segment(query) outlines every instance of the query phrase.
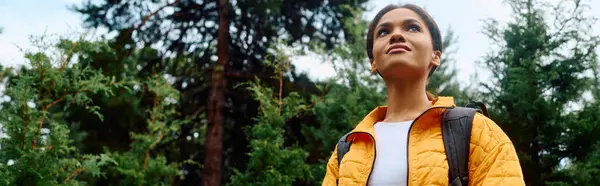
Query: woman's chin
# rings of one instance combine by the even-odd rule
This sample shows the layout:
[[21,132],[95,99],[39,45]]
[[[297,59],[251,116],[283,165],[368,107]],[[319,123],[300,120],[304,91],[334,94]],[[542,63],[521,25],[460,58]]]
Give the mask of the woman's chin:
[[417,64],[413,62],[415,61],[401,60],[391,60],[386,63],[381,66],[380,65],[379,71],[383,76],[397,77],[401,76],[404,77],[406,76],[407,78],[423,72],[426,67],[422,64]]
[[414,63],[414,60],[408,60],[401,58],[397,58],[395,59],[391,59],[386,62],[383,66],[384,68],[382,69],[389,69],[393,71],[416,71],[420,68],[422,68],[421,65]]

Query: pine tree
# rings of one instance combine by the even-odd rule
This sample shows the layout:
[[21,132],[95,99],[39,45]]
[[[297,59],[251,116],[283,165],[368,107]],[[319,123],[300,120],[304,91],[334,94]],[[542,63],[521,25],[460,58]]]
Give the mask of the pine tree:
[[492,117],[510,137],[516,147],[524,174],[526,183],[532,185],[543,185],[552,180],[559,163],[565,156],[564,148],[559,140],[565,136],[566,126],[570,118],[565,116],[570,112],[569,108],[571,103],[581,100],[581,93],[589,89],[589,78],[585,73],[586,69],[591,69],[596,56],[594,51],[598,45],[598,38],[591,34],[591,19],[583,15],[587,6],[580,1],[563,1],[553,4],[531,0],[512,0],[507,3],[512,8],[513,18],[505,26],[494,20],[488,20],[485,30],[491,41],[498,45],[484,58],[483,63],[493,72],[493,79],[488,83],[484,84],[487,90],[485,94],[492,102],[490,106]]
[[[125,78],[119,81],[114,77],[105,75],[87,63],[78,62],[72,57],[90,51],[98,51],[104,48],[110,48],[106,42],[92,42],[82,39],[74,41],[59,38],[58,43],[49,42],[50,38],[42,37],[32,42],[40,51],[26,53],[25,57],[29,62],[28,66],[22,67],[10,77],[3,96],[3,101],[0,113],[0,121],[2,128],[0,167],[0,185],[93,185],[107,178],[119,178],[118,182],[111,184],[136,185],[171,185],[172,180],[180,175],[179,168],[181,162],[168,162],[162,153],[155,150],[156,146],[174,140],[173,132],[178,131],[186,121],[173,118],[178,115],[174,106],[178,99],[178,92],[174,89],[159,75],[146,79]],[[132,132],[131,150],[123,152],[112,151],[107,148],[104,153],[84,154],[75,144],[78,131],[73,131],[67,118],[73,107],[82,107],[102,120],[102,109],[93,102],[92,96],[97,95],[108,97],[116,96],[117,90],[125,89],[131,91],[136,91],[137,87],[145,88],[154,95],[154,107],[148,111],[150,116],[145,124],[147,129],[140,133]]]
[[583,109],[572,112],[567,115],[565,120],[566,126],[562,140],[563,153],[560,154],[566,157],[561,160],[561,165],[558,170],[551,183],[553,185],[596,185],[600,180],[596,175],[600,172],[600,137],[597,135],[600,131],[600,96],[600,77],[597,53],[592,53],[593,57],[591,70],[593,77],[590,82],[592,86],[590,92],[592,96],[590,100],[583,100],[577,104],[583,105]]
[[[174,153],[186,157],[190,155],[199,161],[206,155],[212,158],[205,168],[204,175],[210,175],[210,180],[220,177],[227,180],[232,172],[219,172],[220,166],[243,168],[246,162],[247,142],[241,129],[252,123],[246,122],[257,115],[258,103],[241,88],[233,88],[235,84],[253,80],[257,76],[273,89],[279,83],[268,78],[275,73],[263,64],[263,58],[270,53],[267,48],[277,39],[285,39],[288,45],[305,46],[307,42],[322,41],[329,50],[342,41],[339,33],[346,33],[341,21],[348,16],[348,12],[338,7],[345,4],[361,9],[367,0],[349,1],[323,1],[319,0],[303,1],[292,1],[272,0],[266,1],[240,0],[223,3],[213,0],[125,0],[119,1],[105,0],[84,3],[72,9],[83,15],[85,25],[91,28],[105,28],[112,32],[118,32],[116,49],[126,55],[131,50],[135,51],[137,43],[149,46],[160,46],[161,53],[141,64],[141,74],[157,70],[173,75],[175,79],[174,86],[183,93],[180,112],[195,119],[193,124],[182,129],[182,135],[188,135],[197,130],[206,126],[224,126],[222,140],[205,136],[211,139],[206,141],[206,149],[185,140],[179,140],[178,148],[171,149]],[[226,18],[229,25],[228,38],[224,43],[230,49],[226,55],[230,58],[217,66],[217,42],[220,19],[219,11],[226,7],[230,10],[222,17]],[[306,90],[300,94],[309,94],[316,90],[313,83],[306,78],[293,76],[284,80],[289,83],[290,79],[301,80],[300,84],[286,83],[285,91]],[[186,166],[186,170],[191,173],[185,177],[184,184],[199,184],[203,178],[196,170],[202,170],[202,167]],[[203,112],[208,112],[208,120],[202,120],[192,116]],[[219,110],[222,114],[222,122],[215,122],[218,118]],[[211,128],[207,131],[221,132],[219,127]],[[223,157],[222,163],[214,161],[221,157],[221,153]],[[219,144],[223,144],[221,152]],[[212,90],[217,87],[221,89]]]
[[289,70],[290,62],[289,56],[284,53],[284,49],[278,46],[277,51],[266,63],[271,66],[279,73],[273,78],[280,82],[280,86],[279,90],[274,90],[264,85],[258,78],[254,81],[243,84],[256,100],[260,102],[259,115],[255,118],[256,124],[249,127],[246,132],[250,145],[249,160],[245,171],[235,170],[236,174],[232,176],[231,181],[228,185],[237,186],[244,186],[248,185],[259,186],[268,186],[291,185],[296,181],[313,179],[309,171],[309,167],[305,161],[308,153],[297,145],[286,146],[285,141],[285,129],[284,125],[291,119],[298,116],[309,107],[297,92],[291,92],[284,96],[283,89],[284,74]]
[[348,39],[342,44],[338,46],[331,51],[323,50],[318,43],[314,44],[313,51],[323,58],[320,60],[334,66],[337,75],[319,84],[321,94],[313,95],[312,100],[315,106],[310,108],[314,119],[304,125],[301,132],[305,137],[304,149],[310,151],[309,161],[312,174],[315,178],[309,185],[320,185],[325,174],[327,162],[339,138],[349,131],[373,109],[378,106],[385,104],[385,95],[383,82],[379,76],[370,72],[369,60],[366,54],[366,41],[367,21],[361,19],[362,11],[349,7],[344,7],[354,15],[344,20],[344,25],[349,31]]
[[[122,83],[113,81],[113,79],[89,68],[78,66],[68,67],[68,61],[62,61],[47,53],[38,52],[34,53],[27,53],[25,56],[32,69],[24,69],[15,77],[7,85],[2,108],[0,115],[4,136],[0,141],[2,148],[0,162],[4,162],[0,167],[4,185],[55,185],[64,183],[72,185],[78,185],[83,183],[73,179],[76,175],[85,173],[100,176],[102,167],[116,163],[113,159],[104,155],[89,155],[79,154],[69,138],[69,128],[61,119],[61,110],[66,109],[70,105],[78,105],[85,106],[87,110],[101,117],[97,107],[93,105],[86,93],[99,93],[107,95],[113,95],[112,89],[123,85]],[[39,46],[43,45],[40,40],[35,43]]]

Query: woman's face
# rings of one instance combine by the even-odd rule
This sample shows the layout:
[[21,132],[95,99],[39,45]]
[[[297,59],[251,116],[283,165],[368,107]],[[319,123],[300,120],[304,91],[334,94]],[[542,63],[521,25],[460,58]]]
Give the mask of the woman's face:
[[371,63],[373,71],[377,71],[386,79],[409,78],[420,77],[424,76],[426,77],[431,67],[439,65],[439,51],[434,52],[431,35],[424,20],[417,14],[413,11],[405,8],[399,8],[390,11],[382,16],[373,32],[373,59]]

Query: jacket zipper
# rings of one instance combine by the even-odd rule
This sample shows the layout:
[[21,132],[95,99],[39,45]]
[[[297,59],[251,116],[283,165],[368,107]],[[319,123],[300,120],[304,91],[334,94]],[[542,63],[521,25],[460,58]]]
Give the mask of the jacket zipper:
[[409,127],[408,133],[407,136],[406,157],[407,172],[406,179],[406,186],[409,186],[409,177],[410,173],[409,158],[409,147],[410,134],[413,124],[422,116],[431,110],[441,108],[454,108],[452,107],[432,107],[426,110],[413,120],[413,121]]
[[[407,186],[408,186],[409,180],[409,170],[410,170],[408,158],[409,156],[408,152],[409,150],[409,146],[410,132],[414,123],[422,116],[426,113],[433,109],[442,108],[453,108],[451,107],[433,107],[428,109],[422,113],[414,120],[413,121],[410,126],[409,129],[407,137],[407,148],[406,152],[407,152],[406,158],[407,164]],[[371,175],[373,171],[375,161],[377,153],[376,146],[375,138],[370,134],[366,132],[354,132],[349,135],[349,136],[353,134],[362,133],[369,135],[373,141],[374,155],[372,162],[371,169],[369,173],[367,178],[366,185],[368,185],[368,183],[371,177]]]
[[371,138],[373,142],[374,153],[374,157],[373,157],[371,169],[368,175],[367,182],[366,180],[366,185],[368,185],[371,175],[373,171],[375,161],[377,153],[376,148],[376,143],[374,138],[371,134],[367,133]]

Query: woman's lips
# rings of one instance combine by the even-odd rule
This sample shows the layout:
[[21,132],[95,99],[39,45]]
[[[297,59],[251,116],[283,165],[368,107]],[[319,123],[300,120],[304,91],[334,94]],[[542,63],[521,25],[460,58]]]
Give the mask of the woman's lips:
[[391,46],[390,45],[389,49],[388,49],[386,54],[397,53],[405,52],[410,51],[412,50],[407,46],[403,44],[395,44]]

